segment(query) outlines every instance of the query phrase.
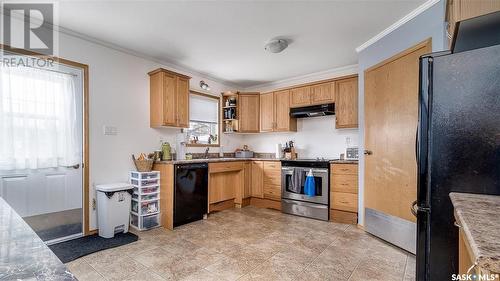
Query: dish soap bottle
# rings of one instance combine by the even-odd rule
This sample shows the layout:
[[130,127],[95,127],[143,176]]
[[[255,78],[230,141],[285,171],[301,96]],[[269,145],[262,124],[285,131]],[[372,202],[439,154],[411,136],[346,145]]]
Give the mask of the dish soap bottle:
[[314,175],[313,174],[312,169],[310,169],[306,177],[306,179],[304,185],[304,191],[305,195],[311,197],[316,196],[315,191],[316,188],[315,183]]

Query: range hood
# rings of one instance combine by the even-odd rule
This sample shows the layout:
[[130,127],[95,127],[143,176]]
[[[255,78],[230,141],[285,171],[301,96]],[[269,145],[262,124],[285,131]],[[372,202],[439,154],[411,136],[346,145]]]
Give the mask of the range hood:
[[335,106],[333,102],[329,104],[318,105],[303,107],[295,108],[291,108],[290,111],[290,116],[296,118],[315,117],[319,116],[334,115],[335,113]]

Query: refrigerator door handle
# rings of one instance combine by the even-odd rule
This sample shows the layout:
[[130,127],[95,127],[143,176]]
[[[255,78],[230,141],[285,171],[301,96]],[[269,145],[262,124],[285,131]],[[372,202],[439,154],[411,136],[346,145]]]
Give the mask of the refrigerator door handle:
[[417,123],[416,133],[415,140],[415,158],[417,165],[419,161],[418,160],[419,156],[418,158],[419,151],[418,153],[419,147],[419,124]]

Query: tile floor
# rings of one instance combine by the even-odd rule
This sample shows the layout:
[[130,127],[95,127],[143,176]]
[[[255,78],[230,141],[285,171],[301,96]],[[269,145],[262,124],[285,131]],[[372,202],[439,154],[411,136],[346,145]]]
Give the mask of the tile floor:
[[414,280],[415,272],[415,257],[380,240],[351,225],[324,222],[283,214],[277,211],[252,207],[228,210],[209,215],[208,220],[199,221],[168,231],[161,228],[139,233],[139,241],[124,246],[92,254],[69,263],[68,267],[80,281],[91,280],[385,280]]

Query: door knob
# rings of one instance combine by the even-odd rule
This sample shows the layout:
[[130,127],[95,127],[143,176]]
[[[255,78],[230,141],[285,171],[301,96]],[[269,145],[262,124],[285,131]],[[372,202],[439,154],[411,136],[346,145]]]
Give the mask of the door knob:
[[374,153],[372,151],[368,150],[364,150],[364,155],[371,155]]

